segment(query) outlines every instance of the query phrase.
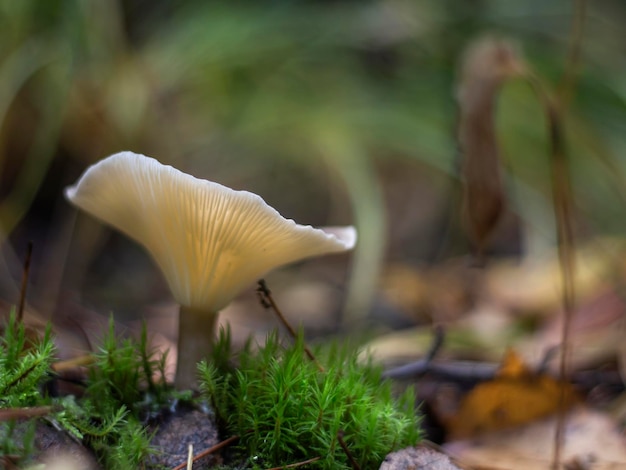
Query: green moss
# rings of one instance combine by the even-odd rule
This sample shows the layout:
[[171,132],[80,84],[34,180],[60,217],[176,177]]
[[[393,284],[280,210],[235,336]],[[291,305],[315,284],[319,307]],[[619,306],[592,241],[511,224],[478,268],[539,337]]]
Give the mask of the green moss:
[[146,419],[157,413],[172,400],[175,395],[171,387],[166,384],[164,374],[165,356],[158,358],[148,349],[147,336],[144,327],[140,341],[115,336],[113,320],[111,319],[108,332],[103,339],[99,351],[94,355],[95,363],[90,367],[84,396],[77,403],[72,397],[62,398],[63,411],[57,414],[56,418],[65,428],[91,448],[105,469],[136,469],[154,449],[150,447],[150,435],[145,425]]
[[265,345],[255,352],[249,343],[237,356],[237,366],[227,360],[230,340],[228,332],[221,331],[212,362],[202,362],[199,366],[201,388],[205,396],[214,406],[217,416],[229,433],[239,435],[242,450],[250,459],[250,466],[278,466],[319,457],[314,467],[328,469],[351,468],[346,454],[340,445],[338,436],[342,435],[351,455],[362,468],[376,468],[390,451],[416,444],[419,439],[419,417],[415,410],[414,391],[410,389],[397,399],[393,397],[390,382],[381,379],[381,369],[370,364],[363,364],[358,361],[355,351],[335,345],[316,352],[326,371],[321,371],[304,354],[304,343],[301,333],[294,345],[283,347],[276,333],[270,334]]
[[[229,333],[222,331],[210,362],[199,365],[203,398],[210,400],[225,432],[240,435],[240,450],[247,466],[257,468],[281,465],[319,457],[313,467],[329,469],[350,468],[348,457],[340,445],[340,434],[353,458],[364,468],[376,468],[388,452],[417,443],[419,439],[419,418],[415,410],[412,389],[399,398],[392,396],[390,383],[382,380],[380,368],[358,362],[355,351],[335,344],[315,352],[326,370],[322,371],[305,356],[302,333],[293,346],[282,346],[277,333],[271,334],[263,347],[253,350],[251,342],[233,358]],[[0,408],[17,408],[48,405],[52,411],[45,419],[58,425],[92,450],[105,469],[138,469],[153,450],[145,422],[183,394],[174,391],[164,380],[165,357],[158,357],[149,350],[145,330],[139,341],[119,338],[115,335],[112,321],[90,368],[82,397],[47,397],[44,384],[51,379],[54,348],[49,330],[40,340],[30,343],[23,327],[12,314],[0,340]],[[0,422],[0,458],[22,465],[32,457],[36,418],[17,425],[15,421]]]
[[11,312],[8,324],[4,326],[4,333],[0,339],[0,408],[35,406],[42,404],[42,397],[39,387],[47,379],[53,359],[54,346],[50,336],[50,330],[47,329],[41,341],[33,342],[27,338],[24,326],[16,321],[14,312]]
[[[53,378],[54,344],[49,330],[37,341],[29,342],[24,326],[16,321],[12,312],[0,338],[0,408],[20,408],[50,405],[52,411],[45,419],[58,425],[92,450],[103,467],[109,469],[137,469],[151,451],[150,436],[144,424],[151,414],[156,413],[174,397],[173,391],[165,382],[163,372],[166,357],[156,359],[148,349],[145,329],[140,341],[116,338],[112,321],[90,368],[84,394],[79,400],[72,396],[50,398],[45,392],[44,384]],[[27,463],[33,456],[36,421],[40,419],[0,421],[0,466],[5,459],[17,465]]]
[[[0,339],[0,408],[16,408],[40,406],[48,403],[47,397],[41,393],[41,388],[44,382],[49,378],[50,366],[53,360],[54,348],[49,329],[45,333],[44,337],[40,341],[34,342],[28,340],[24,326],[16,321],[15,311],[11,311],[8,323],[3,326],[3,333]],[[0,421],[0,465],[9,461],[15,464],[21,464],[27,461],[32,454],[34,444],[35,420],[23,424],[18,431],[16,420]]]
[[144,326],[139,342],[131,338],[120,338],[115,335],[113,321],[111,318],[108,332],[104,337],[98,352],[94,354],[95,362],[89,370],[87,385],[85,395],[98,398],[96,406],[101,412],[108,412],[107,408],[115,410],[122,406],[126,408],[135,416],[139,418],[145,418],[159,412],[173,397],[173,388],[165,382],[165,372],[166,354],[157,357],[154,351],[149,350],[146,330]]

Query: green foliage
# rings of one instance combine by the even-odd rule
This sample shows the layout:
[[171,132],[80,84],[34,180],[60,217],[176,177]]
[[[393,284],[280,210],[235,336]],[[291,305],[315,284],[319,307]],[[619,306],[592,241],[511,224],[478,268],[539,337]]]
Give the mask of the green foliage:
[[24,326],[16,321],[14,312],[12,312],[8,323],[4,329],[4,334],[0,339],[0,408],[14,407],[35,406],[43,403],[39,387],[43,382],[48,374],[53,357],[54,346],[48,329],[41,341],[33,342],[27,339]]
[[[145,425],[146,418],[159,411],[173,396],[164,379],[165,356],[156,359],[153,352],[149,351],[145,328],[140,341],[116,338],[112,322],[90,369],[84,395],[78,401],[75,397],[49,398],[42,391],[44,382],[51,378],[54,347],[49,328],[39,341],[30,342],[23,324],[17,322],[13,312],[0,338],[0,408],[17,408],[47,405],[53,405],[54,411],[49,417],[74,437],[92,449],[105,469],[137,469],[152,450],[149,445],[151,437]],[[11,462],[23,463],[33,455],[36,419],[32,419],[17,425],[15,420],[0,423],[0,459],[10,458]]]
[[[139,417],[146,416],[158,411],[162,406],[166,405],[172,391],[165,381],[165,368],[166,354],[156,359],[153,351],[149,351],[146,331],[144,327],[139,343],[131,338],[121,339],[115,336],[113,319],[111,319],[108,334],[104,337],[99,352],[95,354],[95,365],[90,368],[88,384],[86,395],[105,399],[98,401],[97,407],[100,411],[107,412],[107,407],[116,410],[123,406]],[[153,378],[158,377],[157,381]]]
[[[11,312],[8,323],[3,328],[4,333],[0,339],[0,408],[14,408],[36,406],[45,404],[46,398],[41,394],[40,387],[46,379],[52,359],[54,348],[49,328],[41,340],[36,342],[28,340],[24,325],[17,322],[15,312]],[[12,462],[20,463],[26,460],[32,453],[34,442],[35,421],[19,427],[15,420],[0,422],[0,462],[10,456]]]
[[99,461],[105,469],[136,469],[153,450],[150,446],[150,436],[142,422],[122,404],[117,409],[113,408],[115,400],[105,394],[101,396],[94,396],[86,398],[77,403],[74,397],[66,397],[60,400],[63,410],[55,414],[55,418],[66,430],[93,450]]
[[[379,368],[358,363],[353,350],[335,346],[318,353],[326,368],[322,373],[304,355],[302,334],[293,346],[283,348],[276,333],[270,335],[266,345],[257,351],[249,344],[236,358],[237,366],[231,360],[230,334],[222,332],[210,363],[202,363],[199,367],[204,395],[213,403],[218,418],[229,432],[238,434],[252,465],[277,465],[319,456],[318,468],[349,468],[348,460],[339,443],[339,435],[343,436],[351,454],[364,468],[376,466],[392,450],[413,444],[419,439],[419,420],[414,410],[413,393],[410,389],[398,401],[392,397],[390,383],[381,381]],[[112,322],[90,369],[84,395],[79,399],[74,397],[48,398],[42,392],[42,385],[50,376],[54,348],[49,329],[40,341],[30,344],[23,325],[17,323],[13,314],[0,339],[0,407],[18,407],[52,405],[54,412],[48,417],[93,450],[104,469],[134,469],[140,467],[152,450],[145,420],[175,399],[174,391],[164,381],[164,357],[157,358],[148,348],[145,330],[139,342],[115,336]],[[0,459],[10,455],[13,461],[22,462],[32,455],[36,420],[32,419],[24,425],[10,421],[0,423]]]
[[293,346],[283,347],[276,333],[270,334],[265,345],[255,352],[249,343],[238,356],[238,367],[225,361],[224,349],[230,340],[228,332],[222,331],[216,348],[218,352],[211,363],[203,362],[199,365],[201,390],[214,407],[217,415],[229,432],[240,436],[247,455],[263,466],[278,466],[321,456],[315,467],[327,469],[350,468],[348,459],[340,445],[338,436],[342,435],[351,455],[362,468],[376,468],[388,453],[396,449],[415,444],[419,439],[419,417],[415,411],[414,391],[410,388],[398,400],[392,396],[391,382],[381,380],[381,370],[373,365],[360,363],[354,351],[336,345],[317,353],[326,370],[321,372],[315,364],[305,357],[302,333]]
[[[85,396],[78,405],[71,397],[63,400],[63,412],[59,413],[57,418],[73,435],[87,443],[94,451],[105,468],[116,469],[135,469],[154,450],[150,448],[150,436],[144,424],[145,419],[160,410],[172,396],[170,387],[166,384],[164,372],[165,355],[155,360],[153,352],[149,351],[145,327],[139,342],[129,339],[120,339],[115,335],[113,319],[111,319],[108,332],[103,339],[99,352],[95,354],[95,363],[90,369]],[[160,378],[154,381],[155,374]]]

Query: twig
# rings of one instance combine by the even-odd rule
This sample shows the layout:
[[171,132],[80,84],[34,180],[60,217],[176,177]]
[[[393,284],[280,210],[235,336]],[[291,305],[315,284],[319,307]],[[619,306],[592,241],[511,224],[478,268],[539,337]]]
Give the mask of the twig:
[[555,437],[555,446],[552,467],[557,470],[560,465],[565,423],[565,384],[569,368],[570,332],[570,326],[575,303],[575,295],[574,278],[575,274],[574,241],[571,212],[572,202],[571,185],[564,139],[560,103],[554,98],[549,93],[538,77],[530,75],[529,80],[545,109],[548,122],[549,140],[549,152],[553,198],[553,209],[555,215],[560,272],[562,283],[561,301],[564,318],[561,335],[561,353],[559,365],[559,378],[562,383]]
[[549,363],[558,355],[559,351],[559,346],[554,346],[548,348],[545,352],[543,357],[539,363],[536,368],[536,374],[545,374],[548,370]]
[[343,430],[339,430],[337,434],[337,439],[339,443],[347,457],[351,465],[354,470],[361,470],[360,465],[356,461],[349,450],[343,438],[345,434]]
[[188,449],[188,454],[186,470],[192,470],[193,462],[193,444],[189,444]]
[[295,468],[309,464],[321,460],[321,457],[318,456],[310,459],[294,463],[281,466],[277,467],[273,467],[267,470],[280,470],[284,469]]
[[576,77],[580,63],[580,59],[582,47],[582,42],[586,17],[587,0],[573,0],[572,2],[574,9],[572,20],[568,53],[565,66],[565,70],[559,84],[559,96],[561,104],[564,109],[571,100],[571,96],[576,85]]
[[[193,463],[233,443],[239,439],[239,436],[233,436],[201,452],[194,457],[193,458]],[[186,468],[188,464],[187,461],[175,467],[173,470],[182,470]]]
[[[574,248],[573,233],[571,222],[571,192],[569,176],[561,126],[561,120],[556,103],[548,103],[553,105],[549,108],[550,144],[554,208],[557,228],[558,250],[561,275],[563,284],[562,295],[562,304],[564,316],[561,337],[561,354],[559,366],[560,378],[564,384],[569,368],[569,341],[571,320],[574,308],[574,273],[575,269],[573,252]],[[562,386],[555,438],[555,449],[553,461],[553,468],[558,469],[560,465],[561,453],[564,438],[565,414],[564,386]]]
[[[495,363],[470,361],[448,361],[446,362],[432,362],[425,365],[423,369],[418,371],[420,375],[428,374],[429,378],[443,382],[450,382],[458,384],[473,384],[493,380],[496,376],[500,365]],[[586,393],[600,385],[607,387],[617,394],[625,390],[624,383],[618,371],[579,370],[571,373],[569,382],[577,389]],[[557,375],[546,370],[543,365],[545,358],[534,370],[537,375],[545,375],[558,379]],[[390,378],[409,378],[415,376],[398,376],[388,374],[396,369],[392,369],[386,372],[386,376]],[[558,351],[550,349],[547,354],[551,354]]]
[[434,336],[430,347],[425,357],[415,362],[390,369],[382,373],[382,378],[396,378],[398,379],[421,375],[428,371],[430,364],[440,349],[444,342],[445,334],[443,327],[439,325],[434,327]]
[[25,303],[25,300],[31,261],[33,246],[33,241],[28,241],[27,249],[24,261],[24,266],[22,279],[20,293],[20,298],[19,305],[17,313],[17,322],[20,323],[22,322]]
[[0,411],[0,422],[5,421],[17,419],[25,419],[29,418],[45,416],[51,413],[55,409],[51,406],[40,406],[38,407],[12,408],[2,409]]
[[[445,363],[432,362],[428,363],[421,374],[428,374],[443,381],[460,382],[479,382],[493,380],[498,372],[499,364],[493,363],[469,361],[450,361]],[[391,376],[393,379],[397,376]]]
[[[276,304],[266,283],[262,278],[258,283],[257,293],[261,304],[265,309],[271,308],[275,313],[284,327],[285,327],[294,340],[297,338],[297,333],[284,316]],[[318,361],[306,344],[303,344],[304,350],[308,358],[316,365],[320,372],[324,372],[324,368]]]
[[57,373],[64,372],[68,370],[74,369],[79,367],[88,366],[95,362],[95,357],[90,354],[80,356],[66,360],[53,362],[51,365],[52,370]]

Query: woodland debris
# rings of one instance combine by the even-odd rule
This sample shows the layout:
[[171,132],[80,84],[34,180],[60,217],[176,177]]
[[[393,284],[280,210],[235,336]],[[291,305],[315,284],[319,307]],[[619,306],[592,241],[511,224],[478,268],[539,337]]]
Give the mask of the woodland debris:
[[417,469],[440,470],[461,470],[461,468],[454,464],[448,455],[437,451],[428,446],[421,445],[414,447],[406,448],[388,455],[380,466],[380,470],[402,470]]
[[508,41],[487,37],[478,40],[470,45],[465,53],[462,63],[457,98],[459,104],[458,139],[461,155],[461,173],[463,184],[463,216],[467,233],[472,243],[479,262],[481,262],[489,240],[504,211],[506,199],[502,176],[500,149],[496,137],[495,114],[495,104],[500,88],[506,79],[519,75],[524,70],[524,65],[514,47]]

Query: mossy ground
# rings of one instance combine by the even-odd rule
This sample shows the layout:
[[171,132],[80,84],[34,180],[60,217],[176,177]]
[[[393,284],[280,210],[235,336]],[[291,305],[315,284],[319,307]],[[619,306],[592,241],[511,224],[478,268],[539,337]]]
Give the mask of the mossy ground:
[[231,434],[240,436],[240,444],[251,466],[258,468],[277,466],[313,459],[320,459],[311,465],[315,468],[333,469],[352,468],[350,458],[354,459],[361,468],[377,468],[389,452],[415,444],[419,439],[419,417],[415,408],[414,391],[410,388],[399,399],[393,396],[390,382],[381,379],[381,368],[358,362],[356,351],[349,347],[334,345],[318,348],[315,354],[319,363],[310,360],[305,356],[303,336],[301,332],[294,344],[283,346],[276,332],[269,335],[265,344],[256,351],[249,344],[236,356],[237,365],[228,360],[229,340],[227,332],[222,332],[212,361],[200,363],[201,385],[206,398],[210,400],[223,427]]
[[[18,416],[27,407],[48,407],[48,411],[42,419],[66,433],[92,451],[103,469],[137,469],[149,454],[155,450],[150,447],[150,435],[145,424],[150,412],[156,412],[170,399],[171,391],[163,378],[163,359],[156,360],[149,352],[145,335],[138,341],[118,339],[115,335],[112,322],[98,352],[94,353],[81,397],[55,395],[52,384],[58,379],[52,367],[54,360],[54,342],[48,331],[42,338],[27,338],[24,326],[15,321],[15,315],[11,314],[9,321],[4,327],[0,343],[0,408],[13,408]],[[0,421],[0,461],[8,467],[20,468],[29,464],[34,456],[35,433],[16,433],[16,420]],[[34,428],[34,420],[19,419],[26,422]],[[161,380],[155,383],[154,376],[161,372]]]
[[[234,356],[231,351],[229,333],[221,332],[211,361],[198,365],[202,394],[197,399],[212,404],[224,438],[239,435],[239,443],[233,458],[237,468],[265,468],[316,459],[308,468],[338,469],[351,467],[350,459],[354,459],[362,468],[377,468],[388,452],[417,443],[419,439],[419,417],[416,413],[412,389],[397,399],[392,395],[391,383],[381,380],[379,368],[358,362],[355,350],[335,344],[317,349],[316,354],[324,370],[305,356],[303,334],[285,346],[276,333],[270,334],[263,346],[254,349],[250,343]],[[51,396],[48,385],[56,379],[51,367],[54,360],[54,347],[50,333],[29,345],[22,325],[11,316],[0,342],[0,407],[19,410],[28,407],[50,407],[43,419],[61,429],[93,452],[101,466],[106,469],[133,469],[146,467],[147,457],[158,450],[150,446],[151,433],[146,423],[177,400],[191,398],[191,394],[175,392],[164,380],[164,358],[151,355],[145,331],[139,341],[115,337],[112,324],[93,360],[84,383],[84,392],[80,398]],[[32,460],[35,432],[21,433],[19,440],[14,433],[15,421],[0,421],[0,458],[22,468]]]

